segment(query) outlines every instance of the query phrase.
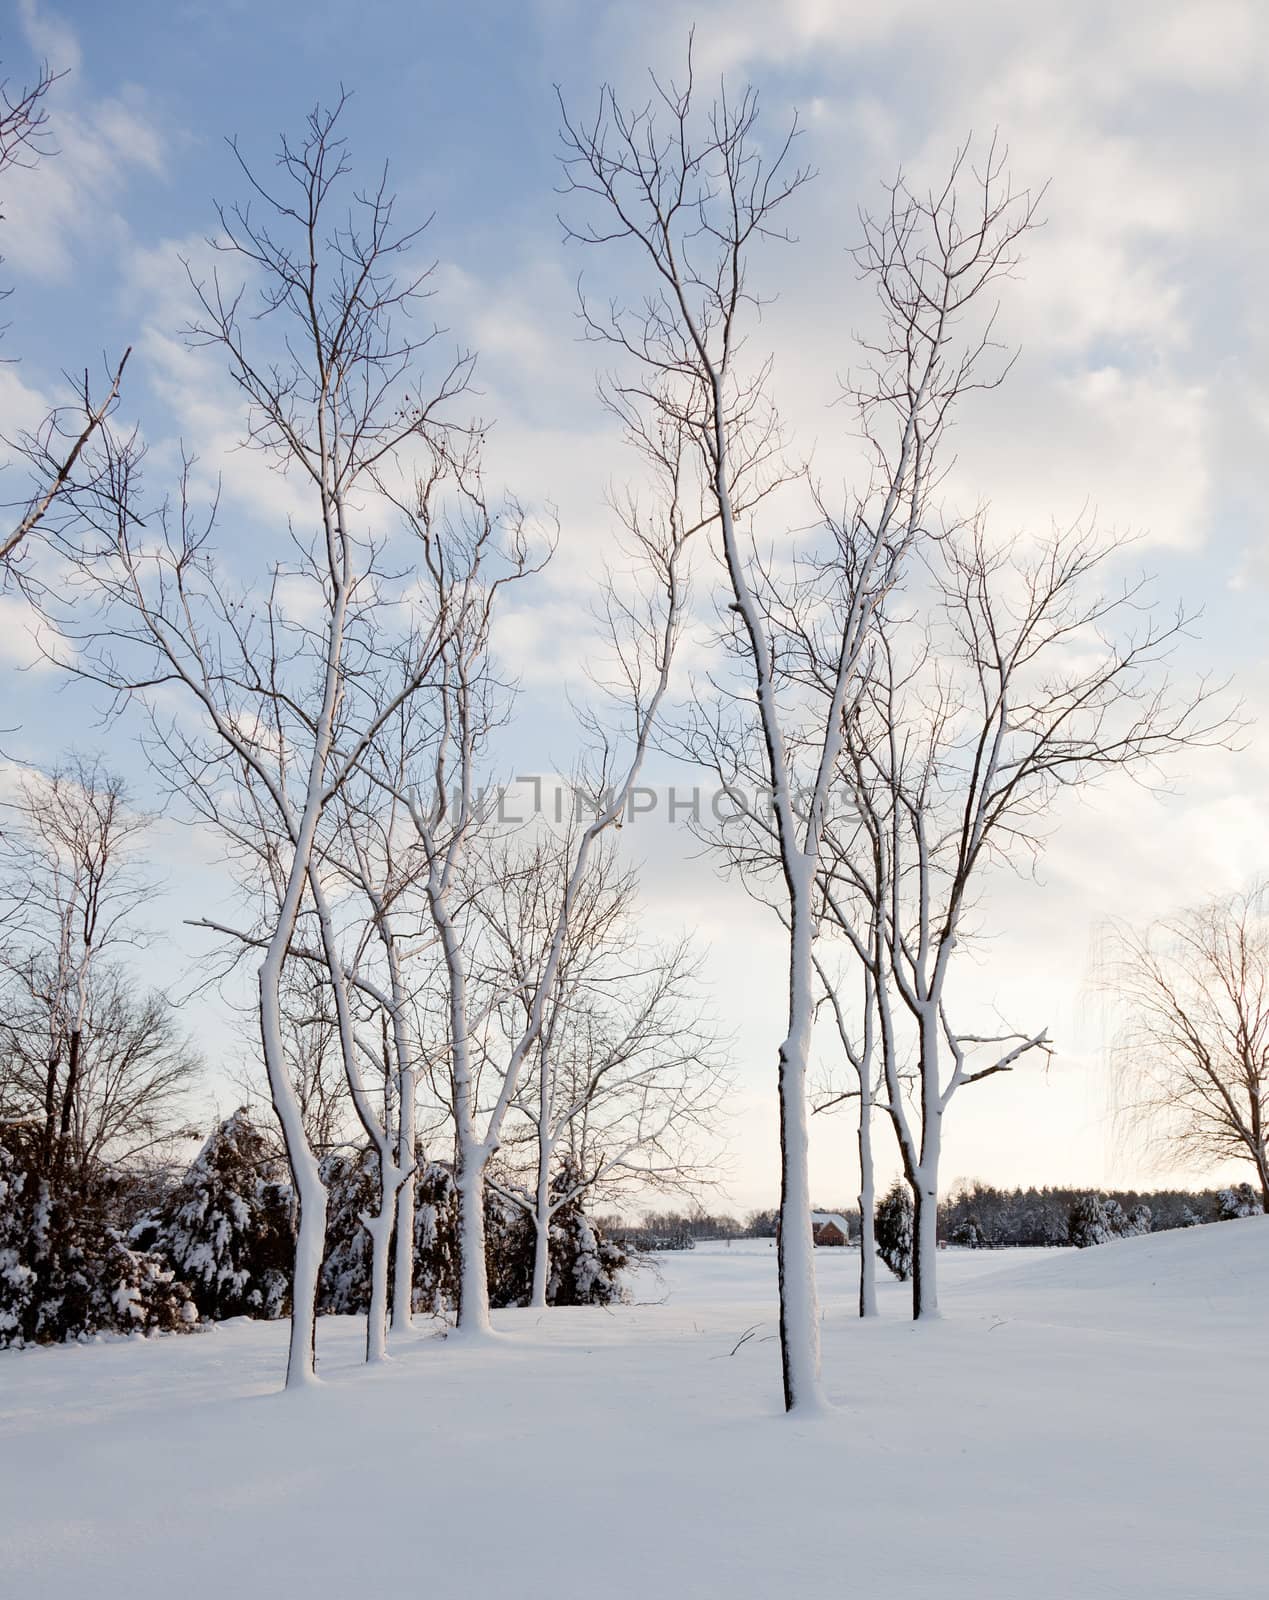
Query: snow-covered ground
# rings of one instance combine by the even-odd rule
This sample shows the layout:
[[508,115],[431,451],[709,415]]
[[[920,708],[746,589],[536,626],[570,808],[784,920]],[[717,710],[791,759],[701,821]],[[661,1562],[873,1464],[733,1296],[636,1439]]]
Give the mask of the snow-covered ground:
[[459,1346],[420,1334],[385,1368],[359,1369],[361,1331],[350,1318],[322,1322],[320,1390],[278,1395],[285,1327],[236,1322],[204,1335],[0,1355],[0,1595],[54,1600],[371,1595],[388,1583],[397,1595],[792,1600],[1103,1600],[1248,1600],[1264,1591],[1269,1531],[1262,1462],[1269,1421],[1269,1218],[1118,1242],[1086,1252],[943,1253],[945,1319],[917,1327],[903,1320],[903,1289],[883,1282],[881,1318],[867,1325],[852,1317],[854,1252],[819,1250],[826,1375],[836,1412],[804,1423],[781,1417],[774,1326],[774,1251],[758,1242],[658,1258],[659,1279],[640,1277],[636,1304],[611,1311],[502,1312],[493,1346]]

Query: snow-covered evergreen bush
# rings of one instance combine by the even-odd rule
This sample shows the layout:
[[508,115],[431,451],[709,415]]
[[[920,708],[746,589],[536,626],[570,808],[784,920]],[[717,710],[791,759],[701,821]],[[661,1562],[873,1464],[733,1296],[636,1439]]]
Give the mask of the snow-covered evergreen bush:
[[486,1253],[491,1307],[526,1306],[531,1298],[533,1267],[534,1228],[528,1213],[518,1204],[496,1193],[490,1185],[485,1192]]
[[1077,1197],[1071,1208],[1068,1229],[1068,1242],[1079,1249],[1104,1243],[1115,1238],[1130,1237],[1148,1234],[1152,1231],[1153,1219],[1150,1207],[1140,1203],[1126,1212],[1116,1199],[1091,1192]]
[[189,1292],[159,1255],[131,1249],[108,1215],[108,1180],[103,1174],[78,1171],[73,1179],[44,1172],[42,1130],[33,1123],[0,1124],[0,1347],[81,1339],[105,1332],[123,1334],[186,1330],[198,1320]]
[[[621,1301],[625,1292],[622,1274],[631,1259],[628,1246],[607,1238],[585,1213],[580,1196],[559,1205],[550,1220],[549,1264],[546,1293],[547,1304],[562,1306],[605,1305]],[[536,1229],[530,1212],[514,1201],[488,1189],[486,1220],[491,1306],[527,1306],[532,1296]],[[577,1187],[576,1173],[565,1164],[552,1180],[552,1198],[556,1202]]]
[[[363,1212],[373,1212],[378,1206],[378,1161],[371,1147],[358,1152],[333,1154],[324,1159],[321,1172],[329,1192],[326,1252],[322,1268],[320,1310],[329,1313],[363,1313],[369,1304],[371,1264],[370,1239],[359,1218]],[[448,1166],[434,1162],[423,1165],[415,1179],[414,1312],[436,1316],[453,1310],[458,1292],[458,1205],[455,1181]],[[556,1212],[551,1225],[551,1270],[547,1293],[548,1303],[569,1306],[611,1304],[623,1298],[622,1272],[630,1258],[625,1247],[605,1239],[575,1201]],[[494,1308],[528,1304],[531,1297],[534,1253],[534,1224],[522,1206],[489,1187],[485,1199],[486,1257],[491,1304]]]
[[435,1161],[421,1166],[415,1181],[414,1262],[413,1310],[438,1316],[456,1304],[459,1278],[458,1243],[458,1196],[453,1176],[448,1167]]
[[875,1214],[875,1236],[877,1253],[892,1273],[902,1281],[907,1281],[911,1275],[913,1251],[914,1207],[910,1188],[903,1179],[897,1177],[877,1207]]
[[35,1273],[29,1259],[29,1242],[35,1214],[34,1175],[21,1159],[22,1139],[19,1125],[10,1125],[0,1133],[0,1346],[22,1342],[22,1331],[29,1323],[31,1304],[36,1291]]
[[[370,1298],[372,1254],[370,1237],[360,1219],[363,1212],[376,1212],[379,1202],[378,1154],[369,1144],[357,1152],[336,1152],[323,1159],[321,1172],[328,1189],[327,1234],[319,1291],[319,1310],[324,1314],[361,1314],[367,1310]],[[453,1307],[456,1300],[458,1279],[457,1236],[457,1192],[452,1174],[445,1165],[427,1162],[415,1176],[414,1261],[413,1311],[436,1316]]]
[[1263,1204],[1249,1183],[1243,1182],[1220,1191],[1218,1195],[1218,1220],[1229,1220],[1263,1214]]
[[1107,1212],[1107,1202],[1094,1192],[1077,1197],[1071,1208],[1068,1232],[1068,1241],[1073,1247],[1084,1248],[1105,1243],[1112,1237],[1112,1228]]
[[617,1241],[606,1239],[577,1205],[562,1209],[552,1221],[550,1248],[551,1270],[547,1288],[547,1303],[559,1306],[609,1305],[625,1299],[623,1272],[630,1260],[629,1252]]
[[294,1242],[294,1206],[292,1193],[274,1148],[243,1107],[215,1129],[157,1216],[135,1232],[137,1237],[148,1237],[171,1264],[179,1280],[189,1285],[200,1315],[215,1320],[240,1315],[272,1319],[288,1314]]
[[951,1234],[951,1242],[963,1247],[976,1249],[986,1247],[988,1242],[983,1229],[977,1218],[971,1216],[956,1224]]
[[334,1152],[321,1159],[320,1172],[328,1191],[326,1244],[320,1279],[318,1308],[321,1313],[346,1314],[364,1312],[370,1303],[372,1256],[370,1237],[360,1220],[362,1212],[374,1213],[378,1209],[380,1180],[378,1154],[369,1145],[357,1153]]

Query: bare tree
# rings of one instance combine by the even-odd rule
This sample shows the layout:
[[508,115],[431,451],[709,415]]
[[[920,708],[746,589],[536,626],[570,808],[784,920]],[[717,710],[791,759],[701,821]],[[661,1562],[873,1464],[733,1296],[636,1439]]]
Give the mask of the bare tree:
[[[315,863],[284,966],[282,1013],[284,1046],[309,1141],[324,1154],[355,1138],[356,1124],[375,1150],[379,1172],[379,1208],[360,1215],[372,1246],[371,1292],[367,1312],[367,1361],[385,1359],[389,1294],[389,1247],[395,1229],[397,1239],[392,1294],[394,1327],[409,1328],[413,1288],[413,1176],[416,1169],[415,1096],[418,1071],[418,995],[406,988],[405,968],[409,942],[397,924],[411,878],[397,873],[393,847],[376,850],[394,830],[378,809],[359,811],[345,788],[325,819],[329,824],[315,848]],[[235,928],[205,917],[194,924],[233,938],[241,953],[268,948],[267,928],[276,918],[287,843],[263,825],[250,841],[259,855],[253,880],[243,884],[263,901],[254,929]]]
[[[781,1138],[780,1333],[786,1409],[820,1404],[819,1341],[810,1213],[806,1080],[815,1002],[816,886],[826,807],[836,774],[846,719],[859,690],[872,617],[924,530],[939,440],[960,395],[1000,377],[979,372],[990,330],[967,331],[965,317],[1016,258],[1017,241],[1033,220],[1034,201],[1011,192],[994,146],[967,199],[957,189],[970,173],[958,154],[946,187],[923,197],[896,183],[885,216],[866,222],[858,263],[877,288],[886,329],[867,372],[852,389],[858,425],[873,454],[873,476],[840,518],[821,507],[823,544],[782,588],[742,524],[780,481],[778,425],[766,393],[770,362],[744,362],[745,325],[759,304],[747,278],[749,252],[766,239],[785,237],[778,214],[810,174],[790,162],[795,129],[769,147],[758,133],[758,98],[752,88],[697,110],[689,55],[686,86],[654,84],[651,104],[631,113],[605,87],[595,118],[584,125],[565,114],[566,187],[599,208],[600,219],[568,231],[587,244],[627,242],[645,265],[649,291],[631,310],[586,311],[588,329],[633,360],[639,375],[613,387],[613,401],[644,438],[658,418],[686,431],[697,451],[703,480],[719,527],[726,581],[723,611],[756,717],[760,757],[772,798],[774,839],[789,927],[789,1013],[778,1069]],[[726,767],[735,743],[706,718],[687,743],[714,766]]]
[[[30,1023],[40,1017],[45,1162],[58,1170],[75,1148],[84,1153],[74,1134],[86,1127],[82,1103],[86,1040],[95,998],[100,1012],[108,991],[98,971],[125,947],[136,945],[144,937],[136,916],[154,887],[138,865],[135,844],[152,820],[131,808],[124,782],[97,762],[76,758],[48,774],[30,773],[20,779],[16,798],[5,805],[2,840],[4,876],[0,889],[4,910],[4,941],[0,957],[12,1005]],[[28,1034],[21,1053],[28,1059],[36,1041]],[[98,1073],[107,1070],[98,1058]]]
[[[1167,661],[1189,619],[1182,613],[1160,619],[1150,608],[1144,580],[1102,586],[1119,545],[1081,527],[1054,533],[1026,547],[1016,540],[993,546],[980,518],[966,533],[945,535],[929,556],[929,573],[937,601],[924,620],[885,618],[869,691],[850,719],[844,770],[855,819],[820,878],[826,912],[874,971],[888,1103],[915,1204],[914,1316],[937,1316],[937,1208],[943,1117],[955,1093],[1051,1049],[1045,1030],[971,1032],[955,1020],[955,954],[974,933],[971,915],[991,865],[1030,865],[1040,850],[1060,797],[1116,771],[1150,782],[1162,760],[1189,746],[1220,742],[1231,726],[1204,680],[1190,690],[1174,686]],[[914,1105],[906,1101],[898,1069],[905,1037],[912,1043],[917,1081]],[[881,950],[861,938],[851,895],[861,896],[880,934]]]
[[[527,1124],[523,1139],[515,1129],[506,1138],[496,1182],[500,1193],[523,1208],[535,1225],[535,1249],[531,1304],[546,1307],[552,1221],[561,1210],[580,1201],[612,1203],[628,1194],[658,1190],[693,1193],[710,1178],[710,1161],[698,1144],[715,1129],[727,1089],[711,1028],[696,999],[699,964],[685,943],[663,948],[638,937],[635,873],[620,868],[610,840],[596,852],[577,893],[555,982],[514,1108]],[[575,831],[559,829],[527,842],[513,841],[478,901],[491,952],[487,986],[507,999],[493,1011],[502,1018],[497,1035],[504,1052],[529,1021],[527,1010],[555,926],[576,847]]]
[[[428,682],[448,621],[415,609],[406,571],[384,559],[389,534],[402,534],[378,478],[402,451],[443,458],[452,432],[448,406],[465,388],[471,360],[456,356],[429,389],[421,365],[436,332],[402,332],[427,293],[427,272],[397,276],[417,247],[419,230],[398,229],[386,183],[348,195],[349,158],[336,130],[341,104],[311,113],[301,145],[281,144],[276,190],[265,187],[239,157],[253,200],[220,213],[219,251],[257,287],[220,276],[192,283],[203,312],[190,337],[221,352],[247,405],[247,439],[308,494],[314,520],[309,538],[287,527],[272,551],[268,590],[256,600],[225,579],[210,548],[216,507],[199,521],[192,509],[188,463],[174,503],[165,501],[139,536],[134,508],[140,494],[135,454],[117,456],[99,544],[73,562],[83,604],[57,620],[78,651],[64,663],[80,677],[147,706],[150,753],[174,788],[233,839],[270,831],[285,842],[280,891],[258,977],[263,1055],[299,1204],[288,1385],[303,1385],[314,1377],[315,1301],[324,1240],[326,1196],[286,1059],[281,1006],[282,973],[299,916],[312,887],[316,845],[324,815],[397,707]],[[83,620],[93,598],[99,614]]]
[[[90,970],[74,1059],[73,1096],[68,1076],[60,1108],[54,1086],[54,1111],[58,1128],[66,1126],[56,1145],[66,1171],[84,1175],[105,1165],[132,1168],[139,1162],[151,1162],[189,1126],[189,1094],[202,1072],[202,1059],[180,1028],[174,1007],[162,993],[139,990],[130,972],[99,963]],[[59,1027],[53,1012],[60,999],[56,983],[41,980],[39,967],[26,967],[0,991],[0,1116],[23,1119],[48,1118],[50,1041]]]
[[1165,917],[1142,931],[1121,925],[1112,931],[1102,978],[1123,1007],[1122,1021],[1113,1048],[1122,1111],[1136,1134],[1145,1133],[1181,1160],[1201,1162],[1235,1160],[1252,1162],[1265,1209],[1269,1212],[1269,927],[1266,886],[1260,884],[1247,891]]
[[[409,534],[420,571],[411,580],[409,614],[427,619],[427,637],[436,643],[429,673],[401,693],[402,649],[394,635],[361,631],[356,682],[367,706],[357,762],[347,771],[324,809],[286,958],[319,969],[334,1046],[341,1060],[350,1105],[377,1154],[381,1181],[379,1209],[361,1219],[372,1239],[372,1286],[368,1319],[368,1359],[383,1357],[389,1242],[396,1224],[394,1322],[407,1326],[412,1298],[413,1174],[417,1165],[415,1103],[425,1014],[440,990],[450,1006],[450,968],[434,983],[436,961],[418,987],[404,971],[411,952],[443,942],[429,896],[437,862],[419,836],[421,826],[443,828],[451,805],[456,817],[455,862],[466,857],[456,847],[482,828],[482,817],[446,787],[450,760],[470,774],[489,727],[498,718],[498,687],[489,658],[489,628],[496,594],[533,569],[523,512],[512,504],[504,517],[491,512],[484,499],[477,439],[462,453],[435,457],[429,473],[400,490],[386,473],[376,473],[375,490]],[[234,811],[202,798],[197,802],[234,844],[261,909],[254,926],[241,930],[203,919],[203,925],[234,937],[242,948],[263,948],[285,892],[290,836],[257,798],[250,772],[242,773]],[[418,805],[415,781],[429,766],[439,800],[428,819]],[[467,887],[441,873],[441,889],[462,919]],[[455,936],[458,962],[470,962],[463,929]],[[285,749],[289,731],[278,723],[273,742]],[[438,494],[443,479],[454,489],[448,500]],[[382,1100],[371,1094],[371,1081],[383,1086]],[[413,940],[402,931],[402,919],[414,928]],[[428,1006],[420,1006],[420,988],[428,990]]]
[[455,621],[443,644],[437,735],[408,794],[411,816],[426,865],[425,890],[445,969],[460,1250],[458,1329],[477,1338],[490,1331],[483,1187],[527,1063],[538,1046],[594,853],[602,837],[625,816],[666,696],[686,599],[686,548],[696,527],[681,515],[671,440],[666,449],[669,477],[665,503],[645,522],[634,504],[626,507],[630,566],[645,586],[632,596],[611,579],[605,588],[604,619],[616,658],[614,690],[618,712],[608,725],[597,715],[586,719],[594,749],[583,786],[593,802],[575,846],[535,967],[524,977],[524,1024],[496,1059],[482,1047],[482,1021],[490,1009],[477,1003],[478,960],[475,951],[473,889],[488,873],[484,855],[493,830],[480,785],[491,737],[510,704],[509,687],[500,680],[490,634],[500,590],[542,564],[532,556],[522,514],[513,506],[509,560],[501,577],[488,559],[495,523],[478,486],[470,488],[466,530],[450,529],[462,554],[455,564],[443,539],[432,543],[425,570],[441,607]]

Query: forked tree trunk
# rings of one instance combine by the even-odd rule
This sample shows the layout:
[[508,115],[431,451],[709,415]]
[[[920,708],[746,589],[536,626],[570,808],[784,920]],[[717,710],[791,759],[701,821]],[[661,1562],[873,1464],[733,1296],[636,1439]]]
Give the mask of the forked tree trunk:
[[327,1196],[317,1161],[305,1134],[298,1101],[288,1075],[282,1039],[279,993],[279,976],[290,929],[284,942],[279,928],[259,972],[262,1041],[274,1107],[283,1129],[287,1159],[297,1203],[297,1229],[292,1276],[292,1306],[286,1388],[303,1387],[316,1381],[315,1340],[317,1292],[325,1245]]
[[280,992],[281,976],[297,920],[320,810],[321,785],[336,691],[338,653],[336,645],[342,631],[342,606],[337,610],[324,704],[324,720],[310,768],[309,789],[305,812],[297,830],[289,875],[276,923],[259,970],[261,1038],[273,1106],[280,1123],[298,1211],[292,1283],[292,1310],[286,1388],[304,1387],[316,1381],[316,1308],[326,1231],[327,1195],[316,1156],[306,1134],[299,1099],[290,1075],[284,1044]]

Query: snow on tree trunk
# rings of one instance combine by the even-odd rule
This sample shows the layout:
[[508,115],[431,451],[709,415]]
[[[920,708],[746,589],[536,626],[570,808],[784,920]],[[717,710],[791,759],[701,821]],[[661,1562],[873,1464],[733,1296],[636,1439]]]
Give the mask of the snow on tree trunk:
[[390,1175],[385,1171],[382,1176],[382,1202],[379,1214],[372,1216],[363,1215],[362,1222],[371,1239],[372,1253],[371,1291],[367,1317],[366,1362],[376,1363],[387,1359],[386,1338],[387,1333],[389,1249],[393,1223],[393,1198]]
[[811,888],[812,876],[808,862],[804,886],[795,874],[791,915],[789,1033],[779,1052],[779,1093],[781,1153],[781,1198],[778,1255],[782,1365],[786,1409],[813,1408],[821,1404],[819,1323],[814,1268],[814,1254],[809,1175],[809,1135],[805,1083],[814,1009],[810,893],[798,894],[798,887]]
[[540,1210],[533,1219],[535,1227],[533,1275],[530,1303],[532,1307],[545,1309],[547,1305],[547,1292],[550,1269],[550,1220]]
[[911,1172],[914,1209],[913,1248],[913,1317],[917,1320],[938,1317],[937,1267],[938,1192],[943,1105],[940,1080],[939,1027],[938,1005],[946,970],[946,956],[940,952],[931,988],[934,997],[922,1006],[920,1024],[922,1128],[919,1160]]
[[456,1325],[461,1332],[477,1336],[488,1334],[491,1330],[486,1252],[486,1232],[484,1202],[484,1176],[487,1157],[484,1151],[475,1147],[469,1136],[460,1149],[456,1179],[458,1199],[459,1249],[459,1281]]
[[937,1180],[925,1171],[919,1171],[913,1186],[914,1218],[913,1263],[913,1319],[934,1319],[939,1316],[936,1266],[937,1250],[938,1200]]

